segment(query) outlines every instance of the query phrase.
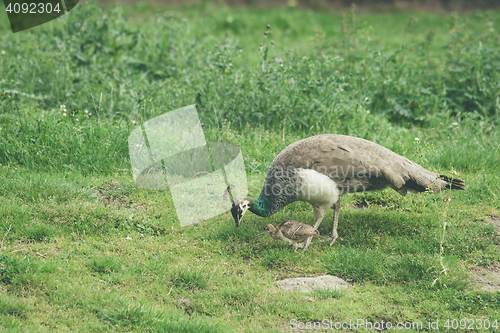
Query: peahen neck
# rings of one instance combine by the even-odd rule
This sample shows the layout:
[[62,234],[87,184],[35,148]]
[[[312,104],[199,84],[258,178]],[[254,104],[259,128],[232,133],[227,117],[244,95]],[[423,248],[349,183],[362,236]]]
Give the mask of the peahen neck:
[[[274,214],[287,205],[297,200],[296,193],[289,190],[296,187],[295,185],[295,176],[294,169],[287,170],[283,165],[273,162],[270,167],[264,183],[262,191],[259,197],[256,201],[251,200],[249,210],[255,214],[262,217],[268,217]],[[289,191],[285,191],[286,188]]]
[[274,211],[273,212],[273,207],[271,203],[266,197],[261,195],[258,200],[255,201],[250,199],[251,201],[250,207],[249,210],[253,213],[257,215],[262,217],[266,217],[270,216],[276,212],[278,210]]

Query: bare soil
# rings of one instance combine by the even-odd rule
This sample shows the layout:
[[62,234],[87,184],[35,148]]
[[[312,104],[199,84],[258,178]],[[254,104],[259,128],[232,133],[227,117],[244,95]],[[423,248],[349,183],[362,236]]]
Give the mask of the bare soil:
[[[474,284],[479,287],[484,291],[493,292],[500,291],[500,262],[495,262],[487,267],[476,267],[471,270],[470,273],[474,280]],[[496,215],[489,215],[489,222],[496,226],[500,234],[500,217]]]
[[470,272],[474,280],[475,285],[479,287],[484,291],[493,292],[500,291],[500,263],[496,262],[486,267],[476,267]]
[[490,224],[491,223],[497,227],[500,233],[500,216],[494,215],[488,215],[490,220]]
[[91,190],[91,193],[95,196],[101,199],[101,201],[105,206],[112,205],[116,205],[121,206],[127,208],[131,208],[133,202],[129,200],[120,198],[120,194],[121,188],[120,184],[114,181],[109,184],[105,186]]

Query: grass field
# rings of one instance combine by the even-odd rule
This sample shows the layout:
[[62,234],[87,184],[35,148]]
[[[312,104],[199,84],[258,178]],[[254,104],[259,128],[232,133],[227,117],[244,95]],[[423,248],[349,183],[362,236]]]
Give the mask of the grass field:
[[[476,12],[465,16],[412,13],[358,14],[354,10],[344,15],[290,9],[246,10],[204,5],[188,9],[170,9],[139,3],[131,6],[104,8],[90,1],[54,22],[12,35],[6,20],[0,20],[0,330],[16,332],[55,331],[274,332],[291,331],[290,321],[346,321],[360,319],[376,322],[439,322],[439,330],[446,330],[446,320],[469,318],[466,331],[477,331],[479,321],[500,324],[500,291],[485,291],[475,284],[474,269],[499,267],[500,163],[500,52],[500,12]],[[140,124],[158,115],[195,103],[208,141],[229,141],[242,147],[251,198],[258,197],[270,162],[286,145],[319,133],[347,134],[372,140],[430,169],[466,181],[467,191],[401,196],[393,190],[344,196],[340,215],[339,240],[331,247],[315,238],[307,251],[288,252],[285,245],[258,231],[266,224],[292,219],[312,223],[315,217],[309,204],[293,203],[267,220],[248,213],[237,229],[230,213],[181,229],[169,191],[141,189],[133,183],[127,145],[128,134]],[[333,274],[354,284],[345,291],[318,290],[310,294],[282,292],[274,283],[279,278]],[[333,215],[330,211],[318,231],[328,235]]]

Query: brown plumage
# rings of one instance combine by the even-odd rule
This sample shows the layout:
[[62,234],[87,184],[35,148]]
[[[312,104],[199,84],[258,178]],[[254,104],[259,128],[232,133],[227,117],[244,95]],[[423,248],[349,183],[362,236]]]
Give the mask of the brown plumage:
[[373,142],[364,139],[342,135],[322,134],[298,141],[285,148],[275,159],[272,164],[278,163],[286,167],[305,168],[312,169],[329,176],[333,180],[345,191],[358,192],[353,186],[353,179],[366,186],[365,191],[377,190],[388,186],[405,196],[409,192],[424,192],[429,186],[436,193],[445,188],[458,189],[465,189],[463,181],[455,179],[450,184],[450,179],[444,175],[440,175],[425,169],[416,163],[395,153],[388,149]]
[[293,246],[295,252],[298,247],[298,242],[299,242],[309,237],[312,237],[320,233],[309,225],[298,221],[291,220],[281,223],[279,226],[275,227],[271,224],[267,224],[260,232],[268,232],[274,240],[275,239],[282,240],[291,244],[289,248]]
[[[429,187],[435,194],[446,188],[464,190],[465,186],[463,181],[432,172],[412,161],[370,141],[350,136],[323,134],[300,140],[288,146],[274,159],[269,168],[260,197],[255,201],[247,198],[235,202],[231,210],[237,226],[247,209],[262,217],[271,216],[285,206],[295,201],[309,202],[313,207],[316,219],[313,229],[317,229],[328,210],[333,207],[334,215],[330,246],[338,239],[337,229],[340,206],[340,196],[346,193],[380,190],[388,186],[404,196],[409,192],[424,192]],[[307,238],[304,248],[309,246],[312,238]]]

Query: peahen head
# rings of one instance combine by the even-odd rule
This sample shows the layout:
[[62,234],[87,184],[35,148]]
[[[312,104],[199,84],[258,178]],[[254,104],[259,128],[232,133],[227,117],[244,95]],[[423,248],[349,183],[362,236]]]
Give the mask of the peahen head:
[[239,227],[239,224],[246,211],[250,208],[251,203],[251,199],[241,199],[243,200],[235,201],[233,204],[231,210],[232,215],[235,221],[236,226]]

